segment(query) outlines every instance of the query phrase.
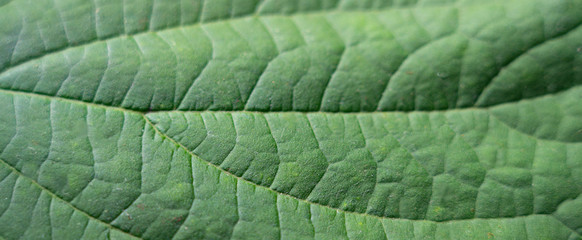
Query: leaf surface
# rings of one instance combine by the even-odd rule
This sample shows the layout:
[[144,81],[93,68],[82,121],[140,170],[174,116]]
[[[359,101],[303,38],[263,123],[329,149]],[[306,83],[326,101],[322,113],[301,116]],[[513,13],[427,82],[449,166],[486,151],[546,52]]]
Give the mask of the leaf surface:
[[526,2],[521,0],[501,1],[210,1],[75,1],[71,0],[37,1],[0,1],[0,17],[6,24],[0,25],[0,180],[0,238],[11,239],[581,239],[582,229],[582,42],[582,1],[572,0]]

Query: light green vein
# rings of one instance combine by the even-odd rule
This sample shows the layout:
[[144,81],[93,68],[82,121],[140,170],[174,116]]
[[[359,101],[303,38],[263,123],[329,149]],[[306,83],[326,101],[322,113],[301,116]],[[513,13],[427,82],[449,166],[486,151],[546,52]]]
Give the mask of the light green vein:
[[33,179],[25,175],[17,169],[12,166],[2,159],[0,159],[0,164],[1,164],[8,168],[13,172],[19,176],[31,182],[35,186],[48,194],[53,198],[61,201],[69,207],[85,216],[90,219],[98,222],[104,225],[111,230],[120,232],[133,238],[143,239],[130,233],[122,230],[114,226],[109,223],[103,221],[74,206],[70,202],[66,201],[52,192],[48,189],[43,186]]

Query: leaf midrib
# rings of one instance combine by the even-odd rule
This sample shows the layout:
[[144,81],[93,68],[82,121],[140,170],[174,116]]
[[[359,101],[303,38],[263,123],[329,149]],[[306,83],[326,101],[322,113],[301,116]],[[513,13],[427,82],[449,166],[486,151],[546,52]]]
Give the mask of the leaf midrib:
[[[469,221],[479,219],[487,220],[500,219],[508,219],[523,218],[536,215],[550,216],[558,221],[562,225],[569,229],[574,233],[579,235],[576,230],[571,228],[555,217],[553,213],[543,214],[539,214],[533,213],[528,215],[509,217],[483,218],[454,219],[441,221],[436,221],[424,219],[408,219],[378,216],[365,213],[348,211],[333,207],[316,203],[284,193],[276,191],[266,186],[263,186],[235,175],[210,162],[203,159],[189,150],[183,145],[167,135],[161,132],[148,118],[147,113],[134,111],[121,108],[83,102],[82,101],[36,94],[11,91],[0,89],[0,93],[7,93],[17,95],[23,95],[31,97],[37,97],[49,100],[55,100],[73,103],[79,105],[91,106],[129,113],[136,114],[142,117],[147,125],[144,125],[144,129],[148,124],[161,137],[169,140],[176,146],[185,151],[195,159],[202,163],[217,169],[221,172],[240,181],[250,184],[256,187],[263,188],[270,192],[312,205],[318,206],[347,214],[353,214],[377,219],[381,221],[385,219],[434,222],[435,223],[442,223],[462,221]],[[29,180],[34,184],[54,197],[62,201],[72,208],[93,220],[97,221],[104,224],[111,229],[122,232],[134,238],[143,239],[97,218],[78,208],[41,185],[33,179],[25,175],[4,160],[0,159],[0,163],[8,167],[17,174]],[[369,113],[324,113],[327,114],[377,114],[386,112],[371,112]],[[456,109],[451,111],[466,111],[479,110],[484,111],[485,109],[481,108],[473,109]],[[313,112],[285,112],[290,113],[309,114]],[[214,113],[217,111],[189,111],[192,112],[210,112]],[[255,113],[265,114],[265,112],[250,112]],[[556,141],[552,140],[543,139],[546,141]],[[530,137],[535,138],[534,136],[528,135]]]
[[[165,110],[155,111],[146,111],[142,112],[124,108],[95,103],[87,102],[75,99],[22,91],[4,89],[0,89],[0,93],[6,93],[10,94],[44,98],[51,100],[56,100],[70,102],[87,106],[99,107],[124,112],[137,114],[143,117],[148,124],[162,137],[166,138],[198,160],[221,171],[222,172],[239,180],[281,195],[289,197],[298,201],[302,201],[311,205],[316,205],[348,214],[355,214],[380,219],[393,219],[404,220],[400,218],[381,217],[364,213],[347,211],[329,206],[311,202],[284,193],[278,192],[265,186],[259,185],[243,178],[237,176],[201,158],[173,139],[160,131],[146,116],[151,113],[170,112],[242,112],[266,114],[267,113],[279,113],[272,111],[264,112],[240,110],[230,111],[214,111],[210,110],[198,111]],[[418,8],[416,5],[404,7],[389,7],[381,10],[351,11],[340,10],[336,9],[332,10],[322,10],[289,14],[274,14],[260,15],[257,13],[225,19],[215,20],[184,25],[179,25],[161,29],[141,31],[130,34],[122,34],[109,36],[105,38],[97,39],[76,44],[64,46],[27,59],[10,66],[0,71],[0,74],[27,63],[50,55],[55,54],[74,48],[79,48],[92,44],[106,41],[117,38],[137,36],[147,34],[151,32],[169,31],[176,29],[233,20],[241,18],[250,18],[274,16],[281,15],[289,17],[299,15],[314,15],[338,12],[373,12],[386,11],[390,9],[399,9]],[[105,225],[112,230],[118,231],[135,238],[142,239],[142,238],[129,233],[93,216],[78,208],[41,185],[33,179],[25,175],[2,159],[0,159],[0,164],[4,165],[20,176],[27,179],[42,190],[47,192],[50,196],[62,201],[73,209],[93,220],[97,221]],[[485,110],[498,106],[498,104],[486,107],[473,107],[452,109],[421,111],[417,110],[409,111],[339,112],[321,112],[313,111],[309,112],[289,111],[280,111],[280,113],[287,113],[310,114],[316,113],[335,114],[368,114],[389,113],[440,112]],[[582,25],[579,25],[567,31],[537,44],[533,46],[523,53],[515,57],[508,62],[507,66],[531,50],[552,40],[556,40],[581,27]],[[434,221],[421,219],[412,221],[427,221],[439,223],[458,221],[464,221],[478,219],[501,219],[505,218],[512,219],[536,215],[548,215],[554,217],[551,212],[548,214],[533,214],[515,217],[458,219],[442,221]],[[569,89],[565,89],[554,93],[541,95],[530,100],[560,93]],[[562,222],[558,221],[579,236],[575,229],[570,228]],[[514,101],[501,103],[500,105],[511,104],[524,99]],[[442,7],[450,4],[444,4],[437,6],[429,6],[432,7]],[[552,141],[554,140],[543,139],[547,141]]]
[[[166,113],[238,113],[261,114],[301,114],[305,115],[312,114],[341,115],[362,115],[385,114],[391,114],[438,113],[455,112],[478,111],[488,111],[493,108],[502,107],[505,105],[516,104],[522,101],[530,101],[551,96],[560,94],[571,89],[565,89],[561,91],[532,98],[519,100],[486,107],[474,107],[439,110],[421,111],[423,110],[405,111],[392,111],[354,112],[334,112],[314,111],[310,112],[294,111],[267,111],[263,112],[259,111],[237,110],[233,111],[213,110],[206,110],[196,111],[190,110],[186,111],[182,110],[166,110],[142,112],[120,107],[99,104],[73,99],[35,93],[2,89],[0,87],[0,94],[8,94],[25,96],[37,98],[42,98],[50,100],[56,100],[81,105],[109,109],[139,115],[147,119],[147,116],[151,114]],[[576,144],[577,142],[562,141],[557,139],[545,139],[537,137],[529,133],[520,131],[500,119],[494,114],[489,115],[497,120],[506,127],[517,131],[533,139],[564,144]],[[582,86],[575,86],[572,88],[582,87]]]
[[[169,136],[165,134],[152,123],[148,117],[149,113],[135,111],[122,108],[83,102],[83,101],[69,99],[65,98],[42,95],[34,93],[27,93],[0,89],[0,93],[26,96],[30,97],[43,98],[49,101],[54,100],[72,103],[73,104],[108,109],[138,115],[144,119],[146,123],[150,125],[155,131],[159,135],[171,141],[177,146],[188,152],[189,154],[231,176],[259,187],[262,187],[278,194],[282,194],[307,203],[327,207],[332,209],[349,213],[360,214],[385,219],[402,219],[400,218],[382,217],[363,213],[346,211],[328,206],[310,202],[304,199],[300,199],[291,195],[278,192],[267,187],[255,183],[235,175],[205,160],[193,153],[186,147]],[[274,114],[278,113],[291,114],[314,114],[361,115],[384,114],[399,113],[405,114],[418,113],[431,113],[423,111],[403,112],[349,112],[351,113],[334,112],[330,113],[326,112],[267,112],[245,111],[177,111],[173,110],[171,111],[158,111],[153,113],[169,113],[173,112],[186,113],[230,113],[239,112],[255,114]],[[468,108],[437,111],[431,111],[434,112],[441,112],[441,113],[454,111],[454,112],[477,111],[488,111],[488,108]],[[541,139],[531,135],[523,133],[525,135],[534,139],[552,142],[557,142],[563,144],[576,144],[578,143],[564,142],[552,139]],[[511,129],[515,129],[501,121],[500,122]],[[435,222],[441,222],[456,221],[454,220],[448,220],[444,221],[432,221]],[[485,219],[497,219],[495,218],[482,218]],[[475,220],[480,218],[471,218]],[[492,113],[491,116],[496,118]]]
[[[523,101],[534,101],[538,99],[559,95],[574,88],[582,87],[582,85],[577,85],[570,88],[559,91],[538,96],[531,98],[521,99],[514,101],[504,102],[497,105],[494,105],[482,107],[472,107],[448,109],[428,110],[419,110],[403,111],[399,110],[393,111],[373,111],[349,112],[303,111],[263,111],[241,110],[167,110],[145,111],[139,111],[116,106],[113,106],[79,100],[72,98],[68,98],[50,95],[34,92],[21,91],[9,89],[4,89],[0,88],[0,94],[8,94],[25,96],[38,98],[42,98],[50,100],[57,100],[76,104],[103,108],[146,116],[148,115],[160,113],[240,113],[263,114],[275,114],[279,113],[298,114],[316,114],[339,115],[357,115],[392,114],[435,113],[457,112],[474,111],[487,111],[491,109],[501,107],[505,105],[516,104]],[[554,141],[550,139],[542,139],[546,141]]]
[[[386,111],[377,111],[348,112],[304,111],[259,111],[237,110],[232,110],[227,112],[247,112],[268,113],[285,112],[289,113],[293,112],[298,113],[321,113],[356,114],[371,113],[402,112],[406,113],[421,112],[439,112],[465,110],[487,109],[506,104],[510,104],[525,100],[531,100],[550,95],[558,94],[578,86],[578,85],[563,89],[552,93],[548,93],[530,98],[524,98],[481,107],[474,105],[470,107],[464,107],[447,109],[427,110],[412,110],[406,111],[402,110]],[[77,102],[84,104],[108,107],[117,109],[128,112],[132,112],[140,114],[146,114],[160,112],[220,112],[223,110],[205,110],[199,111],[174,109],[170,110],[150,110],[142,111],[104,104],[79,100],[72,98],[51,95],[35,92],[30,92],[19,90],[0,88],[0,92],[5,92],[31,94],[38,96],[45,96],[51,98],[55,98]],[[533,50],[546,44],[564,38],[569,34],[582,28],[582,22],[574,26],[570,29],[533,45],[520,54],[512,58],[503,66],[501,66],[495,76],[489,81],[488,86],[498,77],[501,72],[513,63]],[[53,52],[33,58],[0,71],[0,76],[10,70],[24,64],[47,56],[65,51],[71,47],[69,47],[59,51]],[[73,48],[86,46],[94,43],[107,41],[116,37],[112,37],[72,47]],[[307,15],[326,14],[334,11],[321,11],[304,14],[300,13],[294,15]],[[117,37],[130,36],[136,36],[151,33],[149,32],[143,32],[135,35],[125,35]],[[179,26],[163,30],[170,31],[170,30],[189,26]],[[197,23],[191,26],[216,23],[214,21],[209,23]],[[222,20],[217,22],[233,20],[233,19]],[[481,95],[486,89],[483,89],[479,94]],[[358,11],[349,11],[353,13]],[[373,11],[365,11],[368,12],[375,12]],[[293,15],[285,15],[288,16],[295,16]],[[404,60],[401,65],[406,61]]]

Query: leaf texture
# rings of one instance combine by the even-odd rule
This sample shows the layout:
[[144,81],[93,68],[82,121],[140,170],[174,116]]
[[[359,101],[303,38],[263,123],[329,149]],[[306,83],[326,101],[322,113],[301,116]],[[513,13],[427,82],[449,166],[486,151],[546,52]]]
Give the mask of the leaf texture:
[[72,0],[0,1],[0,83],[0,238],[11,239],[582,239],[582,0],[536,1],[381,1],[329,0],[307,1],[250,0],[232,1],[171,0],[93,1]]

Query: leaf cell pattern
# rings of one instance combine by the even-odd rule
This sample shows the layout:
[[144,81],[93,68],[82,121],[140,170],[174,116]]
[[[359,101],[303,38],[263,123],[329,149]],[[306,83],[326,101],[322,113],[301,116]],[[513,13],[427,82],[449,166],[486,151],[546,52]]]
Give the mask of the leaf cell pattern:
[[513,239],[581,239],[582,229],[582,97],[582,0],[544,1],[380,1],[330,0],[308,1],[248,0],[241,1],[161,0],[91,1],[69,0],[35,1],[0,1],[0,17],[6,24],[0,25],[0,174],[0,238],[11,239]]

